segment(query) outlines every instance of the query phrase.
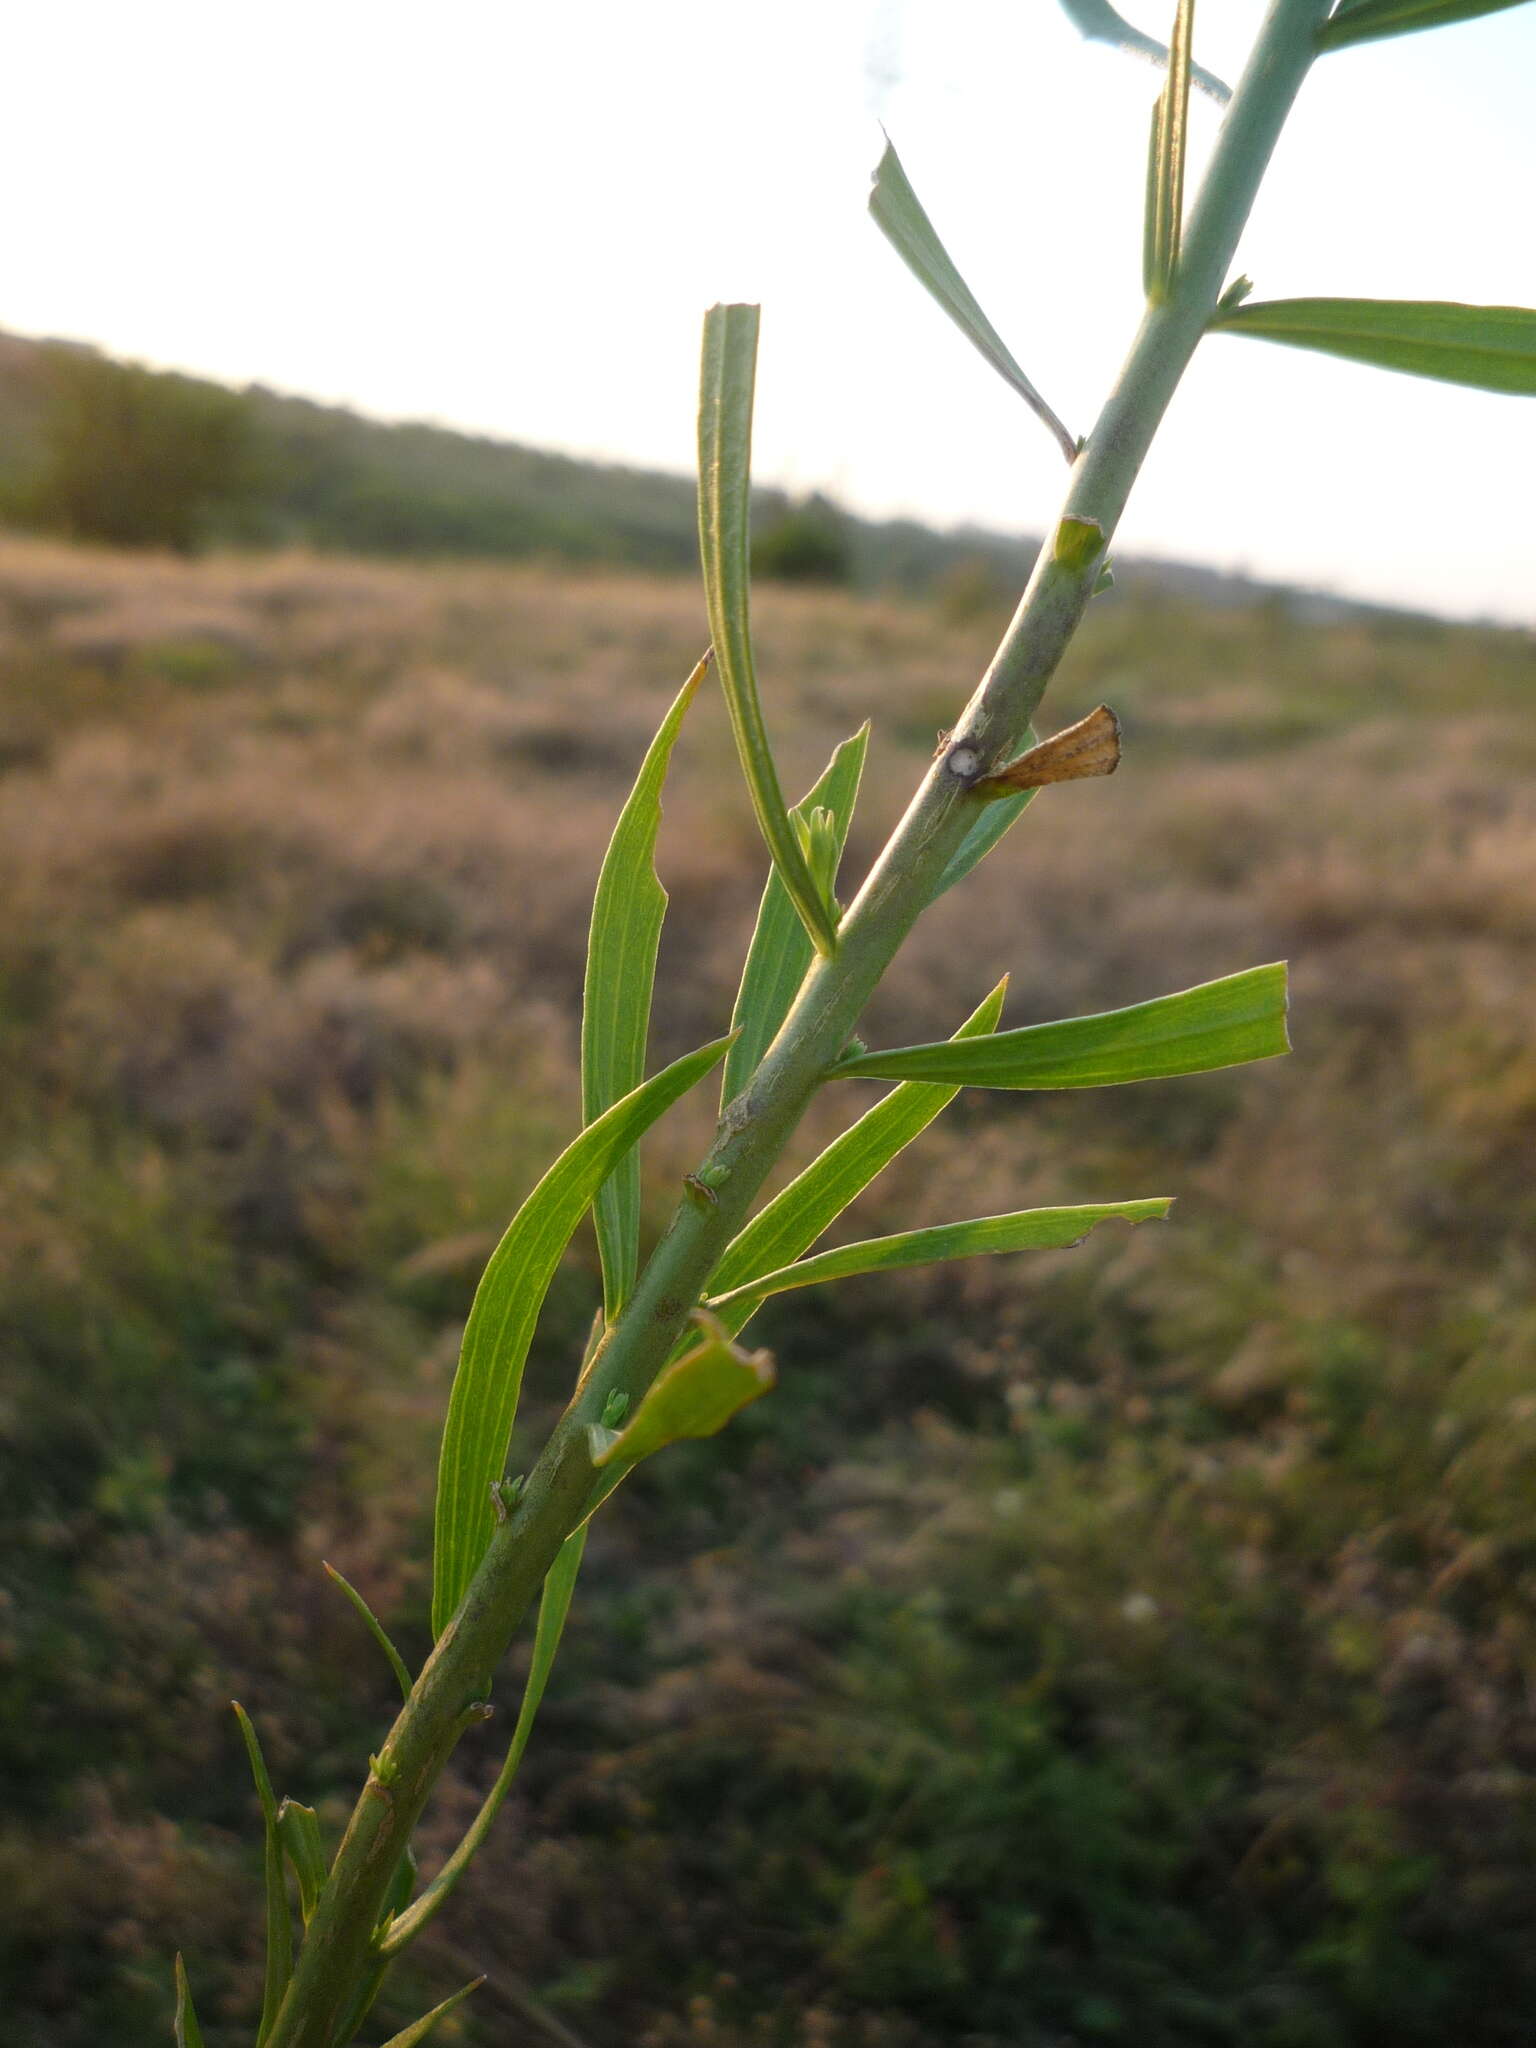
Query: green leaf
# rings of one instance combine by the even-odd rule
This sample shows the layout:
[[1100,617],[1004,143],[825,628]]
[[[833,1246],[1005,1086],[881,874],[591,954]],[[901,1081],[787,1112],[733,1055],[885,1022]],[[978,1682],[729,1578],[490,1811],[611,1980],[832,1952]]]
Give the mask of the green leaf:
[[438,2022],[454,2009],[486,1980],[483,1975],[471,1981],[420,2018],[393,2036],[384,2044],[384,2048],[415,2048],[426,2039]]
[[790,899],[818,951],[830,955],[836,944],[835,915],[816,887],[787,814],[763,718],[751,645],[748,596],[750,452],[759,309],[749,305],[717,305],[705,316],[698,432],[700,545],[712,642],[739,756],[759,826]]
[[176,1999],[174,2025],[176,2048],[203,2048],[203,2039],[196,2015],[189,1983],[182,1955],[178,1952],[175,1958],[175,1985]]
[[[728,1246],[708,1285],[717,1295],[730,1292],[756,1276],[790,1263],[809,1247],[894,1158],[926,1128],[954,1098],[958,1086],[913,1081],[898,1085],[837,1139],[755,1216]],[[955,1034],[957,1041],[993,1033],[1002,1009],[1008,983],[1005,977]],[[751,1312],[744,1307],[740,1314],[724,1313],[720,1319],[733,1336]]]
[[1025,374],[992,325],[952,261],[919,200],[889,139],[874,175],[868,206],[876,223],[916,277],[978,351],[1054,435],[1069,465],[1075,462],[1078,450],[1074,437]]
[[[655,871],[654,852],[662,814],[661,793],[671,754],[685,714],[707,670],[707,653],[686,681],[651,744],[607,848],[594,899],[588,944],[581,1038],[583,1117],[590,1124],[643,1080],[658,945],[668,898]],[[594,1217],[603,1281],[605,1317],[614,1320],[633,1287],[638,1262],[641,1186],[638,1150],[626,1153],[595,1197]]]
[[469,1314],[442,1441],[436,1511],[433,1625],[439,1635],[455,1611],[489,1541],[492,1525],[489,1488],[502,1473],[515,1417],[523,1369],[539,1309],[564,1249],[603,1180],[644,1131],[721,1059],[730,1041],[726,1037],[685,1056],[625,1097],[584,1130],[552,1166],[514,1217],[483,1274]]
[[316,1810],[286,1797],[277,1810],[277,1825],[280,1841],[298,1880],[302,1920],[307,1926],[327,1877],[328,1871]]
[[[726,1058],[722,1081],[721,1108],[746,1086],[787,1015],[814,956],[814,948],[775,867],[769,871],[732,1016],[732,1026],[737,1035]],[[871,728],[867,723],[835,750],[823,774],[791,814],[797,828],[820,808],[830,812],[839,857],[851,824]]]
[[829,1078],[896,1078],[1005,1089],[1062,1089],[1107,1085],[1190,1074],[1276,1056],[1289,1049],[1285,1026],[1286,974],[1285,963],[1273,963],[1125,1009],[973,1038],[862,1055],[837,1063]]
[[277,1804],[256,1731],[240,1703],[232,1702],[249,1759],[264,1822],[264,1865],[266,1908],[266,1940],[263,2003],[257,2034],[257,2048],[265,2041],[276,2019],[292,1973],[292,1928],[278,1823]]
[[[932,900],[936,900],[966,876],[1001,840],[1038,793],[1036,789],[1027,789],[1011,797],[989,804],[975,820],[958,850],[941,875]],[[1035,733],[1032,727],[1026,731],[1025,747],[1035,744]]]
[[771,1358],[766,1352],[748,1353],[731,1342],[727,1329],[714,1318],[696,1309],[693,1322],[704,1334],[704,1341],[660,1370],[634,1415],[620,1431],[590,1428],[594,1466],[629,1468],[668,1445],[681,1440],[707,1437],[718,1433],[740,1409],[772,1389],[775,1375]]
[[444,1906],[483,1842],[513,1782],[526,1749],[562,1637],[587,1539],[585,1521],[563,1544],[544,1582],[529,1671],[516,1724],[502,1768],[466,1834],[420,1897],[402,1910],[377,1945],[380,1956],[396,1956]]
[[1328,51],[1362,41],[1451,25],[1523,4],[1523,0],[1341,0],[1318,33],[1318,48]]
[[[1165,65],[1169,55],[1167,47],[1131,25],[1105,0],[1059,0],[1085,40],[1105,42],[1125,52],[1144,57],[1156,65]],[[1231,88],[1212,73],[1191,64],[1191,80],[1218,103],[1225,105],[1231,98]]]
[[1154,107],[1151,132],[1144,240],[1144,286],[1154,304],[1168,295],[1176,272],[1182,232],[1194,0],[1179,0],[1169,54],[1167,82]]
[[409,1700],[411,1689],[409,1670],[388,1635],[363,1596],[343,1575],[327,1562],[323,1562],[323,1569],[353,1606],[387,1659],[400,1688],[403,1699]]
[[1536,310],[1427,301],[1354,300],[1317,298],[1247,303],[1216,313],[1211,328],[1319,351],[1385,368],[1505,393],[1536,395]]
[[1166,1217],[1173,1198],[1151,1198],[1130,1202],[1023,1211],[934,1227],[859,1242],[817,1254],[757,1278],[731,1293],[713,1298],[709,1306],[718,1313],[753,1308],[770,1294],[864,1274],[978,1255],[1034,1249],[1060,1249],[1078,1245],[1100,1222],[1117,1217],[1132,1224]]

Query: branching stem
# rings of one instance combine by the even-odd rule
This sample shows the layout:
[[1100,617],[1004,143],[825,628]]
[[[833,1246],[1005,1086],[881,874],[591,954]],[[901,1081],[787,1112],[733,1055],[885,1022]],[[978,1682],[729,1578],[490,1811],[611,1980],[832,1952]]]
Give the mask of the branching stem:
[[[1331,0],[1272,0],[1183,237],[1177,277],[1164,302],[1151,307],[1071,480],[1059,527],[1045,545],[1007,634],[944,753],[934,763],[843,921],[835,956],[817,958],[789,1016],[746,1091],[728,1109],[701,1173],[717,1197],[712,1205],[684,1200],[531,1474],[514,1512],[498,1527],[458,1613],[439,1639],[369,1776],[313,1918],[267,2048],[344,2048],[336,2036],[370,1960],[389,1885],[434,1783],[565,1539],[582,1515],[594,1480],[586,1433],[616,1391],[637,1402],[671,1350],[722,1251],[747,1218],[752,1200],[974,819],[967,783],[1015,751],[1091,597],[1108,543],[1159,423],[1213,311],[1272,150],[1308,70]],[[963,748],[972,773],[959,776],[947,764]],[[1082,545],[1084,527],[1097,527],[1100,544]]]

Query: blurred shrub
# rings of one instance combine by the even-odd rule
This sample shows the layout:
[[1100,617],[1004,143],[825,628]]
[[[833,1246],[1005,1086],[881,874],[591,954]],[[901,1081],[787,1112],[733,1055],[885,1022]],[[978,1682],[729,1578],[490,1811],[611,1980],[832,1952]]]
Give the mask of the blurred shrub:
[[252,415],[248,400],[220,387],[107,359],[90,351],[59,347],[48,352],[42,437],[44,456],[30,493],[32,514],[41,524],[81,540],[190,553],[206,538],[210,515],[251,488],[253,442]]
[[846,522],[835,506],[821,494],[814,494],[802,504],[788,511],[754,538],[751,564],[756,575],[786,582],[819,585],[848,585],[853,579],[853,555]]

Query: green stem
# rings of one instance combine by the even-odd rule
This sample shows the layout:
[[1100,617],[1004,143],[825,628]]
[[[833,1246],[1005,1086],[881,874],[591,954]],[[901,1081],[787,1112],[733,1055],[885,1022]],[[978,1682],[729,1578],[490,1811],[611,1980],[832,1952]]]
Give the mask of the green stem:
[[[433,1784],[566,1538],[583,1516],[593,1482],[586,1433],[615,1391],[637,1402],[665,1359],[714,1267],[884,972],[923,909],[975,816],[967,783],[1014,752],[1090,598],[1109,541],[1161,418],[1210,318],[1277,137],[1306,74],[1331,0],[1273,0],[1184,235],[1177,276],[1166,299],[1149,311],[1068,488],[1062,520],[1040,557],[1010,628],[946,750],[929,772],[841,925],[836,954],[814,962],[792,1011],[748,1087],[728,1106],[702,1172],[717,1199],[709,1206],[684,1201],[533,1470],[515,1512],[495,1532],[458,1613],[441,1635],[369,1776],[314,1916],[266,2048],[343,2048],[335,2033],[371,1953],[388,1888]],[[961,748],[977,757],[965,775],[950,766]],[[1085,547],[1083,521],[1101,537]]]

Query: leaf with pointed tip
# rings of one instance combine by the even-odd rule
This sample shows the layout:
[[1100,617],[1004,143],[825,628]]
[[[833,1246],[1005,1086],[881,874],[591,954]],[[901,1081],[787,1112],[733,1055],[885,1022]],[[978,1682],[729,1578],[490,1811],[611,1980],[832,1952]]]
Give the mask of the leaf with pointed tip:
[[[643,1081],[657,953],[668,896],[655,871],[654,854],[662,814],[661,791],[682,720],[707,670],[708,653],[689,675],[649,748],[606,851],[593,903],[586,968],[581,1037],[583,1116],[589,1124]],[[604,1314],[611,1323],[632,1290],[638,1263],[641,1188],[638,1150],[628,1151],[594,1199],[594,1219],[603,1280]]]
[[828,1078],[890,1078],[945,1082],[961,1086],[1040,1090],[1110,1085],[1203,1072],[1283,1054],[1289,1049],[1286,1033],[1286,967],[1273,963],[1128,1008],[974,1038],[861,1055],[838,1063]]
[[750,454],[759,308],[751,305],[716,305],[707,313],[704,326],[698,431],[700,548],[713,647],[742,769],[760,829],[790,899],[818,951],[830,955],[836,946],[836,917],[817,888],[788,817],[764,721],[755,672],[749,620],[749,532]]
[[252,1722],[239,1702],[231,1702],[247,1751],[264,1823],[264,1868],[266,1903],[266,1940],[263,2006],[257,2033],[257,2048],[265,2041],[275,2021],[292,1973],[292,1928],[278,1824],[278,1808],[258,1738]]
[[544,1582],[530,1663],[517,1722],[501,1770],[464,1837],[420,1896],[402,1910],[377,1944],[380,1956],[393,1957],[413,1941],[447,1902],[483,1842],[513,1782],[527,1746],[561,1640],[582,1559],[586,1538],[585,1522],[563,1544]]
[[427,2038],[436,2024],[485,1982],[483,1974],[464,1986],[409,2026],[392,2036],[383,2048],[415,2048]]
[[[936,900],[966,876],[1001,840],[1038,793],[1035,789],[1028,789],[988,805],[975,820],[957,851],[941,875],[932,900]],[[1036,744],[1033,727],[1026,730],[1025,747]]]
[[[722,1080],[721,1108],[746,1086],[787,1015],[814,956],[813,944],[792,904],[776,866],[770,868],[733,1011],[732,1026],[737,1035],[726,1058]],[[823,774],[791,814],[793,822],[807,821],[819,808],[829,812],[839,858],[850,828],[871,729],[868,722],[835,750]]]
[[1324,299],[1248,302],[1216,313],[1211,328],[1314,350],[1394,370],[1516,395],[1536,395],[1536,310],[1444,302]]
[[1451,25],[1523,4],[1525,0],[1341,0],[1318,32],[1318,47],[1326,51],[1363,41]]
[[502,1474],[517,1408],[523,1369],[538,1313],[561,1256],[597,1190],[618,1161],[652,1123],[720,1061],[730,1041],[724,1037],[680,1059],[615,1104],[578,1136],[540,1181],[511,1222],[483,1274],[470,1311],[442,1440],[436,1510],[433,1625],[438,1635],[453,1616],[492,1534],[488,1489]]
[[411,1692],[411,1681],[408,1669],[388,1635],[363,1596],[343,1575],[327,1562],[323,1562],[323,1569],[352,1605],[389,1662],[404,1699],[408,1700]]
[[1194,0],[1179,0],[1169,54],[1167,82],[1154,107],[1148,172],[1144,242],[1144,284],[1148,296],[1155,304],[1168,294],[1177,268],[1182,231]]
[[203,2048],[203,2040],[197,2018],[183,1958],[179,1951],[175,1958],[175,1983],[176,2001],[174,2021],[175,2048]]
[[770,1294],[878,1271],[903,1268],[979,1255],[1034,1249],[1064,1249],[1080,1243],[1098,1224],[1113,1217],[1132,1223],[1167,1217],[1173,1198],[1151,1198],[1129,1202],[1024,1211],[933,1227],[859,1242],[814,1255],[757,1278],[731,1293],[712,1299],[710,1305],[718,1314],[744,1308],[748,1313]]
[[1078,450],[1074,437],[1021,369],[961,276],[920,203],[892,144],[888,141],[875,173],[868,205],[873,219],[909,268],[975,348],[1055,436],[1069,465],[1075,462]]
[[316,1811],[288,1797],[277,1808],[277,1825],[280,1841],[298,1881],[302,1921],[307,1926],[327,1876],[327,1865]]
[[[1061,5],[1085,40],[1107,43],[1127,53],[1143,57],[1158,66],[1165,66],[1170,55],[1167,47],[1131,25],[1105,0],[1060,0]],[[1231,88],[1211,72],[1191,64],[1191,81],[1219,104],[1225,105],[1232,97]]]
[[767,1352],[748,1353],[732,1343],[725,1327],[704,1311],[695,1310],[693,1319],[704,1341],[661,1368],[632,1418],[617,1432],[595,1426],[589,1431],[594,1466],[627,1469],[673,1442],[716,1435],[738,1411],[770,1390],[775,1378],[772,1360]]
[[[958,1086],[914,1081],[898,1085],[837,1139],[755,1216],[728,1246],[708,1285],[718,1295],[729,1293],[761,1273],[787,1265],[813,1244],[846,1208],[954,1099]],[[1006,976],[955,1034],[956,1041],[993,1033],[1006,996]],[[725,1328],[734,1336],[746,1320],[751,1308],[744,1304],[740,1311],[717,1311]]]

